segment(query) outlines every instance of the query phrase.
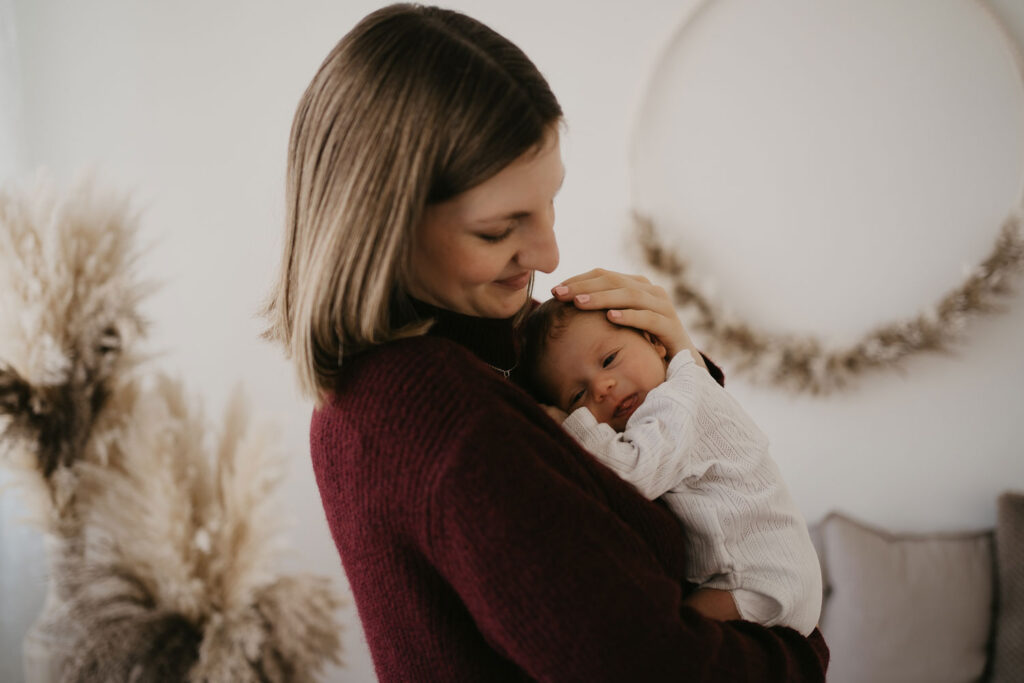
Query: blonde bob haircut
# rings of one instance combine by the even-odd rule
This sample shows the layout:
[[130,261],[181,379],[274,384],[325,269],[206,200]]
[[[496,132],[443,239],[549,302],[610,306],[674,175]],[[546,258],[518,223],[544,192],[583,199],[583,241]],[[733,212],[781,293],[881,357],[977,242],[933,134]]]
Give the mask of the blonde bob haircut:
[[430,325],[408,316],[408,273],[415,232],[428,204],[445,201],[483,182],[529,150],[539,150],[549,132],[562,118],[561,108],[542,75],[517,46],[479,22],[456,12],[411,4],[395,4],[366,16],[330,52],[301,98],[291,127],[286,180],[286,228],[280,272],[263,311],[270,324],[265,336],[282,343],[296,368],[302,393],[319,404],[335,384],[343,358],[388,341],[424,333]]

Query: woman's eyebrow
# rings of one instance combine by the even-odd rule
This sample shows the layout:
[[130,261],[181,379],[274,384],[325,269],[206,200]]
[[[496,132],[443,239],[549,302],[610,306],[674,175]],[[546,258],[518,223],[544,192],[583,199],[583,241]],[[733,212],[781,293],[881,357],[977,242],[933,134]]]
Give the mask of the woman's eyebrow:
[[517,211],[508,214],[478,219],[472,222],[475,224],[486,224],[521,219],[529,216],[531,212],[523,211]]

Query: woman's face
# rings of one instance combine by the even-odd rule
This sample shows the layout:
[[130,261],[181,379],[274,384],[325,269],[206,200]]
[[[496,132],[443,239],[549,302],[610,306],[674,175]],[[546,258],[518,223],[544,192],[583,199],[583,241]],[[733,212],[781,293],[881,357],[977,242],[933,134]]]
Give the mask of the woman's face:
[[554,129],[545,139],[539,151],[531,150],[482,183],[446,201],[428,206],[416,233],[416,245],[412,256],[409,291],[412,296],[428,303],[463,314],[488,318],[506,318],[516,314],[526,301],[530,281],[535,269],[549,274],[557,267],[559,256],[553,231],[554,217],[553,200],[561,186],[564,176],[558,133]]

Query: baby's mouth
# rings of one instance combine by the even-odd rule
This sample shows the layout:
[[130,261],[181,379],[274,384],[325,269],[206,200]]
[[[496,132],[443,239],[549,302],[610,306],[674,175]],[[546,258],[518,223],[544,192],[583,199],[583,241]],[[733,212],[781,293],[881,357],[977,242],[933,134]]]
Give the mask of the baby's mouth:
[[635,409],[639,403],[638,394],[634,393],[627,397],[617,405],[612,418],[628,417]]

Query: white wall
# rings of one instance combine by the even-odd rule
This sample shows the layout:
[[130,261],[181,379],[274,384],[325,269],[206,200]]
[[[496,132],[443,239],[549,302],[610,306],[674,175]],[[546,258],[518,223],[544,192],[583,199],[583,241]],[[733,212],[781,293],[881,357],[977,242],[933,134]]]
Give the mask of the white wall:
[[[16,496],[5,491],[12,483],[12,477],[0,467],[0,680],[19,680],[20,674],[19,645],[26,628],[42,607],[44,578],[39,575],[45,563],[41,539],[36,531],[23,523],[24,510]],[[20,168],[21,88],[13,1],[0,0],[0,183],[7,183],[18,176]]]
[[[281,231],[284,158],[290,121],[298,96],[338,37],[380,2],[185,0],[173,3],[142,3],[129,0],[16,0],[24,90],[23,173],[45,165],[67,182],[82,166],[94,166],[105,183],[134,193],[143,209],[144,237],[153,247],[143,262],[146,274],[165,283],[145,309],[153,320],[152,345],[167,352],[158,363],[184,376],[216,417],[233,383],[242,381],[259,412],[283,427],[284,447],[295,456],[293,474],[287,485],[289,512],[295,519],[290,565],[344,579],[324,522],[307,455],[308,406],[297,399],[289,369],[276,350],[257,339],[261,324],[254,316],[275,268]],[[1024,488],[1024,355],[1024,295],[1012,300],[1006,314],[977,322],[957,355],[915,359],[904,373],[867,377],[856,391],[827,399],[795,397],[750,385],[733,373],[728,386],[768,432],[795,498],[811,520],[837,506],[873,522],[904,529],[973,528],[993,523],[995,493],[1007,487]],[[687,8],[669,0],[604,3],[490,0],[466,0],[449,4],[482,20],[518,43],[548,77],[566,112],[570,130],[563,148],[569,176],[558,204],[562,265],[554,275],[538,278],[539,295],[559,279],[597,265],[631,272],[645,269],[626,245],[628,134],[643,82],[661,44]],[[817,257],[811,246],[794,243],[769,255],[747,253],[728,243],[706,247],[730,268],[717,280],[740,312],[758,297],[772,299],[771,282],[744,273],[785,272]],[[933,242],[909,260],[891,286],[916,302],[899,284],[905,281],[959,282],[930,255],[949,242],[972,254],[967,264],[988,248],[996,227],[990,221],[977,226],[979,236],[963,241],[963,224],[936,229]],[[345,638],[347,669],[330,671],[330,680],[372,681],[372,668],[352,609]],[[17,643],[0,643],[0,678],[17,681]],[[1012,0],[995,4],[1017,33],[1024,36],[1024,7]],[[966,196],[986,191],[992,179],[964,173],[959,190]],[[898,207],[942,203],[945,196],[900,196]],[[701,138],[727,141],[733,132],[711,121]],[[838,148],[833,173],[860,151],[858,143]],[[801,206],[805,197],[779,195],[782,209]],[[738,45],[737,60],[755,60]],[[731,30],[726,22],[706,30]],[[42,583],[24,588],[28,597]],[[799,110],[806,102],[785,102]]]

